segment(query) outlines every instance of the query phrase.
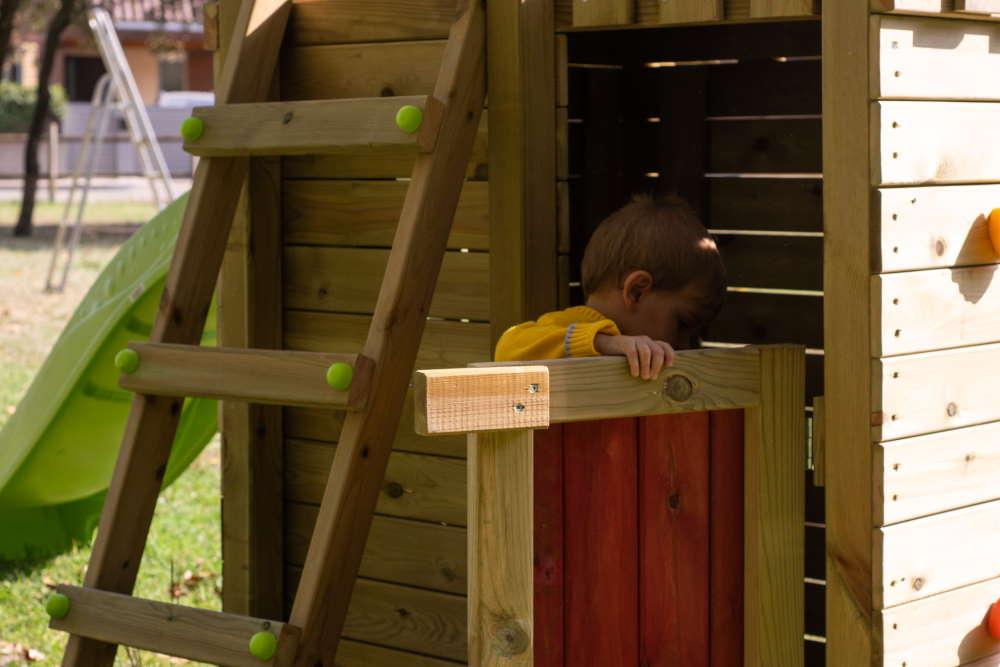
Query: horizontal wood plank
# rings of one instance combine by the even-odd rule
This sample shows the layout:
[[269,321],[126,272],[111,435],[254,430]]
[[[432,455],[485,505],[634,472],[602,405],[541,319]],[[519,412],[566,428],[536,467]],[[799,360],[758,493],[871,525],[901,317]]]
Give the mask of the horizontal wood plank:
[[285,46],[300,46],[363,42],[445,39],[457,16],[455,0],[309,0],[293,3],[289,22],[289,31]]
[[966,348],[886,358],[873,361],[873,435],[876,440],[888,440],[1000,420],[1000,403],[995,399],[1000,392],[1000,376],[991,370],[1000,367],[1000,344],[992,344]]
[[1000,564],[985,554],[995,554],[1000,548],[1000,500],[876,529],[875,544],[876,553],[881,555],[881,582],[877,579],[875,607],[889,607],[930,596],[977,582],[1000,576]]
[[716,232],[715,237],[725,263],[728,284],[732,287],[747,287],[789,289],[818,291],[823,289],[823,239],[818,237],[773,236],[753,235],[729,235]]
[[988,581],[882,611],[879,615],[884,652],[882,664],[888,667],[949,667],[961,665],[983,667],[995,667],[1000,664],[997,641],[990,637],[983,622],[991,604],[1000,597],[1000,578]]
[[744,116],[821,114],[821,74],[820,59],[811,60],[796,60],[783,62],[770,59],[743,61],[733,65],[709,66],[708,111],[709,116]]
[[823,228],[822,201],[822,181],[818,179],[765,179],[713,178],[707,180],[708,208],[705,224],[712,229],[733,230],[803,232],[821,232]]
[[980,266],[899,273],[873,277],[872,287],[873,329],[872,354],[885,356],[988,343],[1000,340],[1000,280],[995,280],[998,267],[994,264]]
[[906,16],[882,16],[873,18],[877,38],[872,41],[878,50],[875,57],[880,75],[871,77],[872,98],[981,100],[1000,99],[1000,53],[995,46],[1000,39],[1000,23],[970,22]]
[[[388,516],[464,526],[466,521],[466,468],[464,460],[395,451],[391,454],[375,512]],[[295,502],[318,505],[322,499],[335,449],[335,444],[309,440],[288,439],[284,447],[285,460],[284,485],[285,499]]]
[[995,122],[1000,110],[999,103],[888,101],[873,103],[872,108],[872,184],[877,185],[903,185],[1000,182],[1000,152],[982,149],[1000,143],[1000,123]]
[[708,172],[727,174],[744,173],[822,173],[822,143],[821,120],[817,118],[805,118],[745,120],[723,120],[711,121],[707,124],[709,148]]
[[963,185],[955,186],[888,188],[876,191],[876,207],[880,222],[880,262],[882,272],[995,263],[999,260],[990,240],[987,219],[991,211],[1000,206],[1000,185]]
[[[389,254],[389,250],[299,246],[286,246],[284,253],[284,303],[287,308],[333,312],[366,314],[373,310]],[[433,317],[488,321],[490,316],[488,283],[489,257],[483,253],[447,252],[444,258],[435,294],[428,314]]]
[[455,667],[455,662],[438,659],[412,653],[404,652],[375,645],[343,639],[339,645],[335,663],[337,667],[398,667],[402,665],[409,667]]
[[[409,184],[403,181],[286,180],[282,191],[284,240],[288,244],[387,247],[391,246],[403,200]],[[489,250],[488,218],[488,186],[487,182],[467,181],[463,187],[448,243],[449,249]]]
[[875,448],[875,524],[886,525],[1000,498],[996,481],[1000,476],[1000,423],[992,423],[880,444]]
[[823,299],[817,296],[746,292],[730,292],[719,315],[704,332],[704,339],[713,342],[755,344],[786,343],[799,343],[811,348],[821,349],[823,345]]
[[[466,552],[466,532],[464,528],[376,515],[373,520],[361,566],[360,576],[407,585],[464,595],[467,587]],[[305,559],[309,542],[318,512],[318,506],[289,502],[285,504],[286,522],[285,541],[287,562],[293,566],[301,566]]]

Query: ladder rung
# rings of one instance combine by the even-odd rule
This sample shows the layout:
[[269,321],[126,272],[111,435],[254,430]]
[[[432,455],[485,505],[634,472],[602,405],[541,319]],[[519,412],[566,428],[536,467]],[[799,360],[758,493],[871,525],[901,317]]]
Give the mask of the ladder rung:
[[101,590],[64,585],[59,585],[55,590],[69,599],[69,612],[61,619],[52,617],[49,627],[76,635],[213,664],[231,665],[235,667],[258,667],[275,664],[275,658],[263,660],[250,654],[249,647],[251,637],[260,632],[271,632],[278,640],[278,652],[283,656],[294,653],[298,637],[297,628],[279,622],[143,599]]
[[[120,387],[140,394],[185,397],[191,396],[293,406],[359,410],[365,406],[374,363],[362,355],[255,349],[208,347],[152,343],[133,343],[128,346],[138,354],[138,363],[132,372],[123,372],[120,379]],[[326,382],[327,371],[333,363],[347,364],[354,370],[349,390],[336,391]]]
[[[426,151],[432,150],[441,109],[427,96],[394,97],[235,104],[196,108],[193,113],[203,121],[203,131],[198,139],[184,142],[185,151],[198,156],[293,155],[333,153],[385,146],[410,146]],[[396,116],[400,108],[409,104],[423,110],[423,120],[418,131],[410,134],[397,127]]]

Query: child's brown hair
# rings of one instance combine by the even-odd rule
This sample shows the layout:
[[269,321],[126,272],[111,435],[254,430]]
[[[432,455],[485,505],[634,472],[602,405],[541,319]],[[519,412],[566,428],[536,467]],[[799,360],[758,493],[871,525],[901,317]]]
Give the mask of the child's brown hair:
[[651,274],[655,290],[676,291],[693,284],[703,287],[703,308],[700,318],[702,325],[708,324],[721,308],[726,292],[725,269],[718,249],[711,236],[687,203],[675,196],[654,198],[647,195],[639,195],[600,223],[586,246],[582,263],[582,287],[587,296],[606,286],[620,286],[630,271],[643,270]]

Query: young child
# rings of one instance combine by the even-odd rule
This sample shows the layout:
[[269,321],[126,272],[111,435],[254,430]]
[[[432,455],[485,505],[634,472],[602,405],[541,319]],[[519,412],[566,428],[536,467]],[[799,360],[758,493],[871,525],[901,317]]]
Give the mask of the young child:
[[626,356],[633,377],[655,378],[663,367],[672,365],[674,350],[698,346],[700,333],[722,306],[726,288],[724,267],[716,244],[691,209],[679,198],[655,199],[641,195],[601,222],[586,247],[582,263],[582,284],[587,304],[543,315],[536,321],[523,323],[506,331],[497,344],[496,361],[507,361],[607,355]]

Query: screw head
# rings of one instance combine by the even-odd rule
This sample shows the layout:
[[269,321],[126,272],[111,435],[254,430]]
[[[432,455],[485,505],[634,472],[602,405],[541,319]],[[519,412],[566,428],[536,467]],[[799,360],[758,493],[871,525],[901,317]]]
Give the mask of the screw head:
[[349,364],[342,362],[334,362],[328,369],[326,375],[326,383],[333,389],[339,391],[346,391],[350,386],[353,379],[353,369]]
[[70,600],[65,594],[59,593],[53,593],[47,600],[45,604],[45,610],[49,617],[55,619],[61,619],[68,615],[70,608]]
[[952,402],[947,405],[947,414],[951,417],[955,417],[958,413],[958,407],[956,403]]
[[115,355],[114,362],[115,366],[123,373],[128,374],[134,373],[139,367],[140,360],[137,352],[130,348],[124,348]]
[[405,105],[397,111],[395,120],[397,125],[400,129],[408,134],[412,134],[419,130],[423,120],[423,112],[420,108],[413,105]]
[[262,631],[254,634],[249,641],[249,651],[252,656],[262,661],[270,660],[276,652],[278,642],[276,637],[273,633],[266,631]]
[[204,129],[204,123],[202,118],[191,116],[183,120],[180,127],[180,133],[183,140],[188,143],[196,141],[203,135]]

